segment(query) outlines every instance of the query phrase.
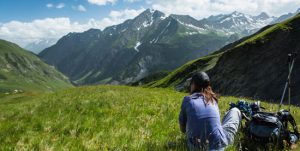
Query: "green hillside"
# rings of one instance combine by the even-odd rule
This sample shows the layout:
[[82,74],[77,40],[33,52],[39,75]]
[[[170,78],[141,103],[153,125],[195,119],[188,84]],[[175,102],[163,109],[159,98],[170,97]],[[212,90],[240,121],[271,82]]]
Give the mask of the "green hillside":
[[167,87],[174,87],[179,90],[185,89],[184,88],[184,86],[185,80],[191,77],[193,73],[197,72],[198,71],[206,71],[214,67],[222,53],[218,53],[220,54],[215,54],[211,55],[192,61],[189,62],[175,70],[169,74],[165,77],[156,81],[150,82],[145,84],[144,86],[149,87],[162,87],[166,88]]
[[15,90],[28,91],[52,91],[72,87],[67,78],[52,67],[42,62],[38,57],[31,53],[21,48],[17,45],[4,40],[0,40],[0,93],[6,92],[10,92]]
[[[180,106],[182,99],[186,94],[166,89],[156,89],[134,87],[118,86],[92,86],[88,87],[82,87],[65,90],[54,94],[19,94],[0,98],[0,150],[101,150],[186,150],[184,135],[180,133],[178,125],[178,117]],[[231,97],[222,97],[219,102],[222,116],[227,109],[230,101],[237,101],[237,98]],[[299,108],[293,106],[291,110],[295,117],[299,124],[300,115]],[[277,105],[263,103],[264,106],[273,111],[277,109]],[[233,145],[227,150],[235,150]]]
[[170,72],[171,71],[160,71],[158,72],[157,72],[150,74],[147,76],[137,81],[130,84],[132,86],[138,86],[142,85],[147,84],[153,81],[159,80],[167,76]]
[[[184,84],[186,79],[193,73],[197,71],[207,71],[210,76],[211,76],[212,84],[216,91],[224,95],[243,96],[262,99],[265,100],[279,100],[281,96],[288,73],[287,64],[287,55],[292,52],[300,52],[300,14],[281,23],[266,27],[255,34],[228,45],[211,55],[190,62],[173,71],[167,76],[162,79],[154,81],[144,85],[148,87],[170,87],[179,90],[184,90]],[[296,59],[294,70],[292,76],[292,85],[293,89],[292,96],[292,103],[299,106],[300,94],[300,77],[298,76],[300,73],[300,61]]]

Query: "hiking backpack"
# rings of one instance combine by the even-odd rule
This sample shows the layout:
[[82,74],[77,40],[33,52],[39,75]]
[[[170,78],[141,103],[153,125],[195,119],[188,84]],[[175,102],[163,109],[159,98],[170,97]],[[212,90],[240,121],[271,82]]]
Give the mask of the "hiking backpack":
[[[286,141],[289,145],[298,141],[299,135],[296,123],[293,117],[288,110],[281,110],[276,113],[264,112],[260,111],[265,108],[260,106],[260,102],[250,103],[243,101],[238,101],[237,105],[233,103],[230,104],[231,108],[235,107],[239,108],[242,113],[246,113],[246,119],[245,126],[243,130],[248,141],[255,142],[258,144],[270,144],[279,148],[283,148],[283,142]],[[292,127],[292,130],[289,130],[289,127]]]

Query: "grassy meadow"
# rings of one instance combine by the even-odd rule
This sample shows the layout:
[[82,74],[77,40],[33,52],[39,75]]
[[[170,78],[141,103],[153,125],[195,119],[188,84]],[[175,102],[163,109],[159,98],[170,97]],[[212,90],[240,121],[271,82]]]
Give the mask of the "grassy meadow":
[[[30,93],[25,93],[10,95],[0,95],[0,150],[86,150],[186,150],[184,135],[180,133],[178,125],[178,116],[182,99],[187,94],[168,89],[131,87],[123,86],[88,86],[86,87],[73,88],[55,93],[46,93],[42,94]],[[221,113],[223,116],[231,101],[235,102],[239,99],[232,97],[222,97],[219,102]],[[300,122],[300,112],[298,107],[292,107],[292,111],[299,125]],[[277,105],[263,103],[264,106],[273,111],[277,110]],[[233,145],[226,150],[237,150]]]

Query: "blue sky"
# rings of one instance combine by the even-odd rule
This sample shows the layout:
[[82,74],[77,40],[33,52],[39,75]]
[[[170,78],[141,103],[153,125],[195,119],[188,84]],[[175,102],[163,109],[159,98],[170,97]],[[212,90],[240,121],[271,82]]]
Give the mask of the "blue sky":
[[132,19],[146,9],[150,8],[164,12],[166,15],[171,14],[176,14],[189,15],[197,19],[208,17],[211,15],[226,14],[236,11],[251,15],[257,15],[263,12],[265,12],[272,16],[279,16],[291,12],[295,12],[300,6],[300,0],[0,0],[0,39],[4,39],[18,44],[23,47],[33,42],[37,42],[46,39],[57,40],[70,32],[82,32],[91,28],[104,29],[105,27],[121,23],[128,19]]
[[[110,12],[112,10],[134,9],[147,8],[148,6],[145,1],[136,1],[132,2],[124,0],[113,3],[113,4],[108,2],[106,5],[99,5],[91,3],[86,0],[0,0],[0,22],[3,23],[13,20],[24,21],[22,22],[30,21],[35,19],[50,18],[65,17],[69,17],[73,21],[84,22],[91,18],[99,20],[107,16]],[[83,6],[87,11],[80,11],[76,9],[79,5]],[[60,5],[64,7],[61,8],[55,8]],[[50,9],[47,5],[52,6]]]

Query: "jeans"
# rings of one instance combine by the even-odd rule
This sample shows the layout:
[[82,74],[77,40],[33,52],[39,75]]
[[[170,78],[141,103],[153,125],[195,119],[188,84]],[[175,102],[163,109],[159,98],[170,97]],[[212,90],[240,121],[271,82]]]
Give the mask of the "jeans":
[[[232,108],[232,109],[226,112],[224,117],[223,118],[222,123],[222,127],[226,136],[226,137],[228,144],[233,144],[235,136],[239,128],[240,122],[241,124],[242,116],[240,110],[236,108]],[[211,151],[224,151],[224,149],[228,146],[221,147],[223,148],[214,149],[210,149],[206,146],[197,146],[193,145],[188,139],[187,143],[189,150],[194,151],[208,150]]]

